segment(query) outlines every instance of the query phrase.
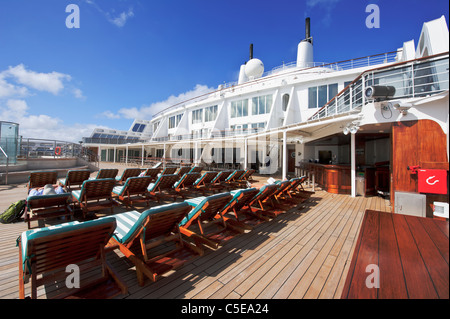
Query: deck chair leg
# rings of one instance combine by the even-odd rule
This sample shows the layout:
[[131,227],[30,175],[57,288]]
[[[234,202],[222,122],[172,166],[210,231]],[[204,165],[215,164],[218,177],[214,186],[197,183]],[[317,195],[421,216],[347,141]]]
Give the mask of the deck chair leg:
[[36,269],[35,264],[33,264],[32,267],[31,284],[31,298],[33,299],[37,299],[37,286]]
[[141,251],[144,258],[144,261],[148,261],[147,251],[145,243],[144,235],[142,234],[141,233],[140,238]]
[[[19,299],[24,299],[25,297],[25,293],[24,280],[23,275],[24,277],[23,270],[23,264],[22,255],[23,254],[19,253]],[[22,251],[22,244],[20,240],[19,243],[19,251]]]

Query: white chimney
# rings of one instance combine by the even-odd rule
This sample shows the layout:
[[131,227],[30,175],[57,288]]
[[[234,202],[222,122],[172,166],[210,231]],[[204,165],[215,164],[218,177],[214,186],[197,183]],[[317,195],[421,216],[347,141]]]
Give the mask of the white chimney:
[[313,49],[312,38],[310,34],[310,18],[306,18],[305,25],[305,39],[301,41],[298,45],[297,60],[297,67],[307,68],[308,67],[312,67],[314,62],[313,55]]

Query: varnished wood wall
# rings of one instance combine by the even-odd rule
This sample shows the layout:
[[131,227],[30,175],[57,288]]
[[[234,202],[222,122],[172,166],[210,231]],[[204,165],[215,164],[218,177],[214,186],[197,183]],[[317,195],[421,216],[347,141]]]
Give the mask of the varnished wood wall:
[[[419,120],[415,121],[396,122],[392,125],[392,133],[391,188],[391,204],[393,211],[395,206],[394,199],[394,191],[418,192],[417,174],[413,174],[406,168],[408,166],[420,165],[421,168],[448,169],[447,153],[446,146],[446,135],[438,124],[431,120]],[[448,195],[427,195],[427,216],[432,218],[432,210],[431,205],[433,201],[441,201],[448,202]]]

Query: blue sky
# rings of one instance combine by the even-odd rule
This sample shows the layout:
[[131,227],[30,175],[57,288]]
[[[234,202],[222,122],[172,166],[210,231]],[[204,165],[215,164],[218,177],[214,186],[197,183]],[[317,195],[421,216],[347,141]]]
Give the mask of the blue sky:
[[[333,62],[396,50],[406,41],[414,39],[416,46],[424,22],[445,16],[448,24],[449,7],[448,1],[438,0],[366,0],[309,0],[303,1],[188,0],[0,0],[0,120],[19,122],[22,136],[78,141],[84,136],[89,136],[94,127],[106,127],[127,131],[135,117],[150,119],[155,112],[180,101],[214,89],[221,83],[236,81],[240,65],[248,60],[250,42],[254,44],[254,57],[262,59],[266,71],[287,62],[296,61],[297,44],[304,38],[305,17],[311,17],[311,33],[314,39],[314,59],[318,62]],[[368,15],[365,10],[368,4],[377,4],[380,9],[380,28],[367,28],[365,22]],[[66,28],[66,18],[71,14],[65,11],[68,4],[76,4],[80,11],[80,28]]]

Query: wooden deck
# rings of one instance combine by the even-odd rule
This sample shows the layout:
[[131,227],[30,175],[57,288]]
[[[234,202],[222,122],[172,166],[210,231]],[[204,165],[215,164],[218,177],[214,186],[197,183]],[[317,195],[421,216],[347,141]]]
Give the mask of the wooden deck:
[[[301,298],[340,298],[344,285],[365,209],[390,211],[389,201],[378,197],[360,197],[352,198],[347,195],[337,195],[318,190],[299,210],[290,211],[271,221],[258,225],[251,232],[237,236],[215,251],[209,250],[203,256],[199,256],[167,276],[154,283],[147,281],[143,288],[138,285],[133,265],[118,251],[108,253],[107,259],[119,273],[128,286],[128,295],[120,297],[136,299],[150,298],[185,299],[224,299],[228,298],[239,299],[276,298],[274,299]],[[27,230],[26,223],[19,222],[15,224],[0,225],[0,299],[18,298],[18,249],[16,245],[16,239],[22,231]],[[38,298],[47,298],[45,287],[38,290]],[[25,293],[30,293],[28,285]]]
[[[371,210],[367,210],[364,217],[358,241],[356,246],[343,292],[341,298],[376,299],[449,299],[449,225],[448,221],[397,214],[392,214]],[[367,271],[368,266],[372,267]]]

